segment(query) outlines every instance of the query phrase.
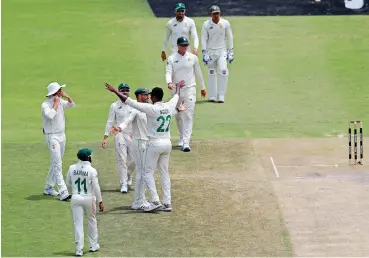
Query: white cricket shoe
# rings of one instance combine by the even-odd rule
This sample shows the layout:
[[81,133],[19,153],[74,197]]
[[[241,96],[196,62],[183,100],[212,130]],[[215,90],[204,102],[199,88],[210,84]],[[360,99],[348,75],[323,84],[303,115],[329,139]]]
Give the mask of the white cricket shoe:
[[72,195],[69,194],[68,191],[62,191],[60,197],[60,201],[69,201],[67,200],[71,199]]
[[183,143],[184,144],[182,139],[181,138],[178,142],[177,146],[182,147],[183,147]]
[[100,247],[98,243],[95,247],[90,247],[89,251],[92,252],[94,252],[99,251]]
[[160,202],[156,201],[151,203],[150,202],[149,206],[147,206],[143,208],[144,212],[148,212],[156,210],[160,208],[161,206],[162,208],[162,204]]
[[160,209],[161,211],[170,212],[172,211],[172,207],[171,204],[164,204]]
[[76,250],[76,256],[78,257],[82,257],[83,255],[83,251],[82,250],[78,250],[77,252]]
[[46,195],[58,196],[59,195],[59,191],[58,193],[54,188],[49,186],[50,187],[45,188],[44,193]]
[[128,188],[126,184],[121,184],[121,187],[120,192],[123,193],[128,193]]
[[147,207],[150,206],[150,203],[146,201],[142,203],[140,203],[134,202],[131,207],[134,210],[144,210],[146,206]]
[[184,145],[183,148],[183,152],[190,152],[191,150],[190,146],[188,145]]

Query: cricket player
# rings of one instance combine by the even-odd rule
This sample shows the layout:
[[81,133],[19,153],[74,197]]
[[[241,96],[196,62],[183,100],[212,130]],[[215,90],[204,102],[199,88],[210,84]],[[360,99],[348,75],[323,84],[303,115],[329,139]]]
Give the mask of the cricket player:
[[[183,36],[187,38],[192,37],[194,46],[193,54],[197,55],[198,53],[199,40],[194,20],[186,16],[185,15],[186,6],[182,3],[177,3],[175,6],[175,17],[168,21],[166,25],[166,32],[163,43],[162,47],[162,51],[161,56],[163,62],[167,59],[166,52],[167,44],[170,38],[171,55],[172,54],[177,52],[177,44],[176,42],[179,37]],[[187,51],[190,51],[189,47]]]
[[[46,142],[51,154],[51,163],[46,180],[46,185],[44,191],[44,195],[49,195],[56,196],[60,194],[60,201],[66,201],[71,198],[65,183],[62,172],[62,160],[64,155],[66,144],[64,109],[75,107],[75,104],[72,99],[62,89],[67,85],[61,85],[56,82],[51,82],[47,88],[48,92],[46,96],[47,100],[42,103],[41,107],[43,122],[43,133],[45,136]],[[56,183],[59,191],[58,192],[53,189]]]
[[234,61],[233,46],[233,36],[231,26],[228,20],[220,18],[220,8],[214,4],[210,9],[210,13],[211,19],[204,22],[201,33],[202,37],[201,39],[203,58],[204,65],[207,65],[208,71],[208,80],[209,102],[215,102],[217,97],[218,103],[224,103],[228,80],[229,72],[227,66],[227,59],[230,64]]
[[87,148],[83,148],[78,151],[77,156],[79,160],[78,164],[71,165],[67,174],[66,182],[71,187],[72,191],[71,206],[74,225],[75,244],[76,250],[76,256],[83,256],[84,238],[84,230],[83,225],[84,215],[85,213],[88,221],[88,232],[89,248],[90,252],[98,251],[100,247],[98,243],[98,233],[96,215],[96,199],[98,203],[100,212],[104,212],[104,207],[96,169],[91,166],[92,162],[91,153],[92,155],[92,150]]
[[185,37],[179,37],[177,40],[178,51],[169,57],[167,62],[165,78],[169,89],[172,90],[173,95],[176,91],[174,84],[182,80],[185,80],[185,86],[182,88],[179,103],[184,103],[187,107],[186,111],[179,113],[175,116],[179,133],[179,139],[178,146],[182,147],[184,152],[190,152],[190,140],[192,133],[193,121],[196,99],[196,78],[201,86],[201,96],[206,97],[206,91],[204,82],[199,62],[198,57],[188,52],[187,49],[189,45],[189,40]]
[[[135,109],[131,109],[129,114],[127,118],[117,127],[113,127],[110,133],[112,134],[116,134],[125,130],[127,127],[132,126],[134,137],[132,145],[133,155],[136,166],[136,179],[134,196],[134,200],[132,204],[131,208],[135,210],[140,210],[149,211],[155,207],[150,207],[151,204],[147,202],[145,195],[145,182],[143,177],[145,156],[148,143],[147,130],[147,121],[146,114]],[[135,91],[135,95],[138,102],[143,103],[148,103],[150,96],[150,91],[145,88],[140,88]]]
[[[115,135],[115,148],[117,167],[119,177],[120,181],[120,190],[122,194],[128,193],[129,186],[133,185],[132,184],[132,174],[135,166],[132,155],[132,127],[128,126],[125,130]],[[117,101],[111,104],[109,111],[108,119],[106,124],[105,131],[102,143],[102,147],[106,148],[107,141],[108,137],[113,125],[115,124],[119,125],[127,118],[132,108],[124,103],[118,99]],[[129,96],[130,89],[129,84],[121,83],[118,88],[119,91]]]
[[[153,205],[163,206],[161,210],[170,212],[172,211],[171,198],[171,185],[168,167],[169,167],[169,160],[172,147],[170,136],[170,123],[176,108],[179,113],[179,111],[176,107],[179,97],[179,91],[184,85],[184,81],[177,82],[176,93],[170,101],[165,103],[162,100],[164,94],[162,89],[158,87],[153,88],[151,92],[151,99],[153,104],[137,102],[122,94],[112,86],[106,83],[105,85],[108,90],[116,94],[123,102],[140,111],[146,113],[147,117],[147,132],[149,141],[147,147],[145,161],[145,176],[146,185],[151,195]],[[157,193],[154,176],[154,172],[157,167],[160,173],[162,189],[164,194],[163,199],[163,205],[161,204]]]

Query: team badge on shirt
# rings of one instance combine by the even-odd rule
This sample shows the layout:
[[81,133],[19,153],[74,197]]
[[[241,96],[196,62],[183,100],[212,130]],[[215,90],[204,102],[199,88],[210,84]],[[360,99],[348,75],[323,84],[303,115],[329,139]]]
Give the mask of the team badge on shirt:
[[220,24],[220,28],[223,28],[223,26],[224,25]]
[[187,27],[189,25],[186,23],[184,23],[184,26]]

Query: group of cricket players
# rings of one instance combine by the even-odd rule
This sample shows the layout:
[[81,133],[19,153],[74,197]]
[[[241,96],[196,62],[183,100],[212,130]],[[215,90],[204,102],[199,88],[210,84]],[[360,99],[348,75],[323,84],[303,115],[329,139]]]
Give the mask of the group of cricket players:
[[[186,6],[178,2],[175,6],[175,17],[167,22],[161,57],[166,63],[165,81],[171,92],[171,100],[163,102],[164,92],[162,88],[139,88],[134,92],[135,100],[130,97],[131,86],[122,82],[117,88],[107,83],[104,88],[117,96],[118,100],[111,104],[101,147],[106,148],[109,136],[114,136],[116,159],[121,193],[126,194],[131,189],[134,171],[136,172],[133,203],[130,207],[134,210],[147,212],[158,211],[172,211],[171,194],[171,184],[169,170],[169,161],[172,148],[170,129],[171,119],[175,117],[179,133],[178,145],[184,153],[191,151],[190,140],[192,133],[196,96],[196,81],[200,84],[202,97],[206,97],[207,93],[209,102],[224,103],[229,72],[226,64],[234,61],[233,48],[233,37],[230,22],[220,17],[220,8],[214,4],[209,11],[210,18],[202,25],[201,36],[202,60],[208,70],[208,93],[206,90],[198,58],[199,40],[194,20],[185,16]],[[59,196],[62,202],[70,199],[74,225],[76,256],[83,256],[84,239],[83,220],[85,214],[88,221],[89,252],[99,251],[96,211],[96,201],[100,212],[104,212],[104,207],[96,169],[92,165],[92,149],[82,148],[77,152],[78,163],[70,166],[64,182],[62,170],[62,161],[66,145],[64,109],[75,107],[74,100],[62,89],[66,86],[55,82],[48,84],[46,99],[42,104],[43,131],[51,156],[51,162],[44,191],[44,195]],[[163,196],[161,201],[157,192],[154,174],[156,168],[159,172]],[[167,57],[166,49],[170,39],[171,54]],[[190,47],[189,37],[193,38],[193,46]],[[145,196],[146,189],[150,196],[149,200]],[[71,194],[66,186],[70,186]],[[54,189],[56,183],[58,191]]]

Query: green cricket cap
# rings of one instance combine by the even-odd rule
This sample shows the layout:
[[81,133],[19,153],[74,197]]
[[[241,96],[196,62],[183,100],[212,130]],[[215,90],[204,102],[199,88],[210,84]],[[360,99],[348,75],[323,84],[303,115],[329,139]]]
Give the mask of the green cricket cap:
[[87,148],[83,148],[79,150],[77,154],[77,157],[81,160],[85,160],[89,157],[90,157],[92,153],[92,149]]
[[175,10],[177,11],[181,9],[186,9],[185,4],[181,3],[177,3],[175,6]]
[[215,5],[213,5],[214,6],[211,6],[209,11],[211,12],[209,13],[220,13],[220,9],[219,6]]
[[145,88],[140,88],[135,91],[135,95],[144,94],[142,95],[147,95],[151,93],[151,91],[149,89]]
[[177,44],[180,45],[184,46],[189,45],[189,42],[187,38],[185,37],[179,37],[177,40]]
[[130,89],[129,85],[125,83],[121,83],[118,87],[118,89],[119,91],[123,89]]

